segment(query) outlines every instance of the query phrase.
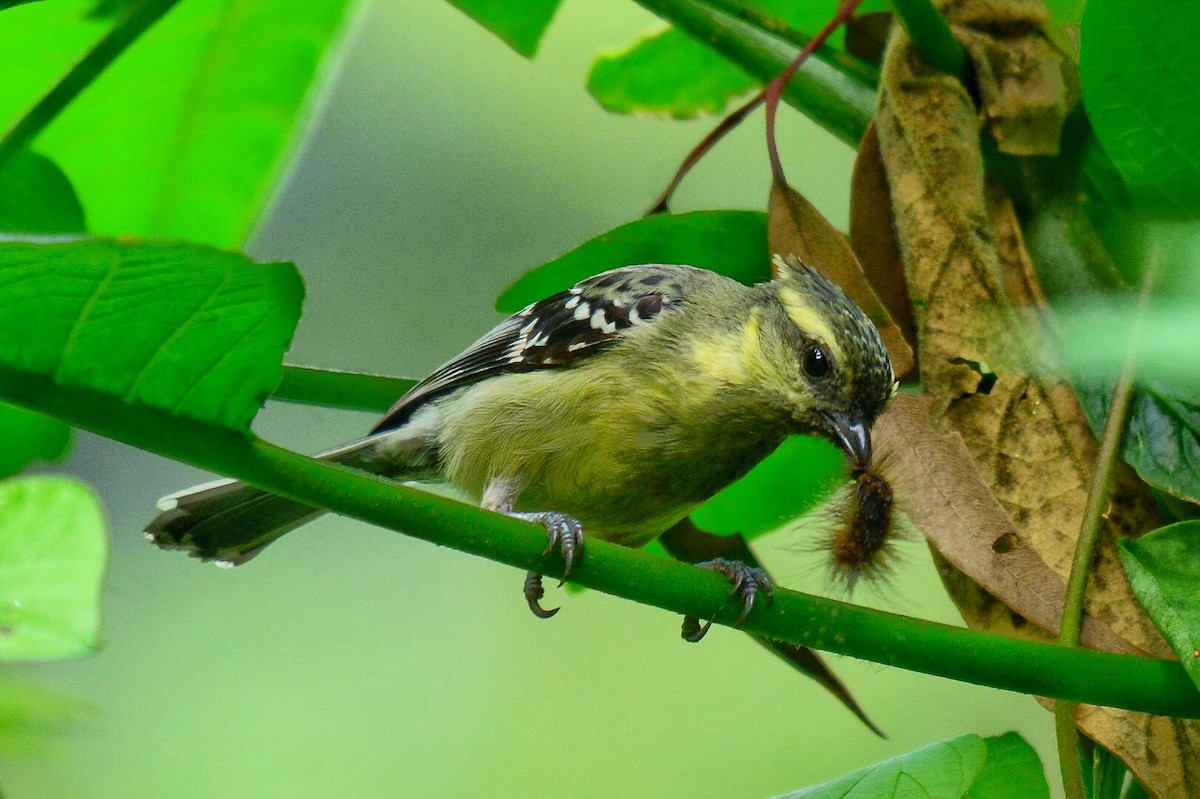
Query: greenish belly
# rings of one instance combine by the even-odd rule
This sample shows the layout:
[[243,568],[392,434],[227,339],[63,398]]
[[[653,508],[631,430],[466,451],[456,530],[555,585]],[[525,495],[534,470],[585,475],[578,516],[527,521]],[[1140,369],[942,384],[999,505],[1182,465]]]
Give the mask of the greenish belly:
[[443,427],[441,446],[448,481],[478,496],[492,477],[512,478],[522,486],[515,505],[518,510],[558,510],[580,519],[588,536],[634,546],[646,544],[726,485],[742,476],[781,442],[783,431],[764,431],[747,420],[743,426],[720,406],[703,413],[678,413],[678,403],[669,398],[651,395],[607,397],[605,388],[582,383],[576,390],[593,394],[550,404],[528,393],[539,388],[536,375],[513,375],[515,385],[483,385],[447,414]]

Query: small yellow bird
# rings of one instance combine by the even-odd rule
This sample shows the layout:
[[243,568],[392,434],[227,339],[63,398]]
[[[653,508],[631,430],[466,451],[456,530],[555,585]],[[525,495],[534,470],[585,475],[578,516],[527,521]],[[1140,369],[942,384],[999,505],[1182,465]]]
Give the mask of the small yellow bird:
[[[648,543],[767,456],[791,433],[818,434],[833,440],[858,465],[870,461],[870,428],[894,391],[894,371],[876,328],[843,292],[812,268],[793,258],[776,258],[777,279],[749,287],[710,271],[682,265],[637,265],[607,271],[527,307],[508,318],[405,394],[366,437],[318,456],[394,479],[447,482],[478,497],[483,508],[542,524],[569,566],[582,552],[583,534],[635,547]],[[227,479],[165,497],[146,533],[160,546],[231,564],[247,561],[275,539],[324,512]],[[723,561],[708,564],[739,584],[748,609],[756,589],[769,587],[760,571]],[[541,608],[541,577],[530,572],[525,582],[525,598],[538,616],[554,614]]]

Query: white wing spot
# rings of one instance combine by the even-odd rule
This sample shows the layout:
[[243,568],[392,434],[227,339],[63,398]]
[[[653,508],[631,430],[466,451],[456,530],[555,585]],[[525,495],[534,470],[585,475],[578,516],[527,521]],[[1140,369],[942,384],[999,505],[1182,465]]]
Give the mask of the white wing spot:
[[598,309],[591,317],[590,322],[591,326],[606,334],[610,334],[616,331],[616,327],[615,323],[610,322],[606,319],[604,309]]
[[590,306],[588,302],[583,302],[574,310],[573,319],[581,321],[588,318],[591,314]]
[[566,310],[570,310],[574,308],[578,305],[580,301],[580,297],[576,294],[568,299],[564,306]]

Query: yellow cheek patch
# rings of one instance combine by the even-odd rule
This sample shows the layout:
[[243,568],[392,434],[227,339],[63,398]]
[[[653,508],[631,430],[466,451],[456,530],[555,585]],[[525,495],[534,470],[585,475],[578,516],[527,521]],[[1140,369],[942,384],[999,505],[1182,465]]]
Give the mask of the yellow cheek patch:
[[736,337],[725,336],[717,338],[701,339],[695,342],[692,353],[694,361],[705,374],[723,383],[737,385],[746,382],[748,376],[746,366],[742,359]]
[[761,310],[754,309],[739,335],[732,334],[715,338],[698,340],[693,349],[693,358],[705,373],[716,380],[726,384],[739,385],[749,381],[753,373],[762,371],[766,360],[760,343],[761,320]]
[[829,354],[836,360],[841,358],[842,354],[833,331],[824,317],[817,313],[812,307],[807,304],[801,294],[793,289],[784,287],[779,290],[779,298],[786,312],[794,324],[808,335],[818,339],[829,350]]

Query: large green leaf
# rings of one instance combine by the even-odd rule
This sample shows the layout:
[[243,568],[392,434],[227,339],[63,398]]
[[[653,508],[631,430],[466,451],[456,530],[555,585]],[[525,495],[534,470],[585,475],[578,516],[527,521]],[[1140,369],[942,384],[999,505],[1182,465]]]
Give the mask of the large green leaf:
[[600,55],[594,63],[588,78],[587,89],[602,107],[609,111],[624,114],[656,114],[679,118],[689,118],[702,114],[714,114],[723,110],[731,98],[747,93],[759,84],[755,79],[708,47],[675,28],[669,28],[639,40],[623,51]]
[[0,482],[0,660],[46,659],[76,656],[93,650],[99,646],[100,597],[108,547],[103,511],[87,487],[71,479],[54,477],[34,477]]
[[[347,0],[317,0],[301,3],[273,0],[192,0],[180,4],[107,69],[38,140],[39,148],[64,168],[87,206],[93,232],[178,237],[231,247],[240,245],[250,233],[288,162],[312,104],[309,91],[345,15]],[[87,17],[92,5],[85,0],[58,0],[9,10],[0,19],[6,76],[0,87],[0,128],[23,113],[112,23]]]
[[835,780],[788,794],[780,799],[967,799],[1038,799],[1049,795],[1047,784],[1035,751],[1014,733],[985,739],[975,735],[966,735],[934,744],[849,774]]
[[298,318],[304,288],[291,264],[256,265],[243,256],[198,245],[85,240],[68,244],[0,244],[0,354],[0,363],[69,386],[82,386],[187,416],[246,430],[252,417],[280,379],[280,362]]
[[1194,33],[1200,26],[1200,0],[1185,0],[1173,3],[1137,4],[1119,0],[1088,0],[1082,17],[1080,41],[1080,70],[1085,106],[1100,143],[1121,173],[1134,201],[1192,214],[1200,212],[1200,159],[1195,146],[1200,137],[1200,116],[1194,112],[1200,104],[1200,82],[1195,65]]
[[1122,539],[1119,543],[1119,553],[1131,585],[1139,600],[1194,681],[1200,686],[1200,521],[1188,521],[1168,526],[1136,539]]
[[51,160],[27,150],[23,150],[0,162],[0,231],[28,233],[81,233],[85,231],[84,211],[67,177]]
[[509,314],[529,303],[568,288],[580,280],[608,269],[635,264],[654,263],[687,264],[712,270],[749,284],[769,279],[770,272],[766,241],[766,214],[755,211],[698,211],[687,213],[650,216],[621,226],[593,238],[565,254],[527,273],[501,294],[496,303],[497,310]]
[[786,440],[777,451],[761,462],[739,481],[725,488],[693,512],[692,518],[703,530],[722,535],[739,533],[749,539],[773,530],[787,521],[809,510],[825,495],[838,476],[845,473],[845,456],[831,444],[821,439],[794,435]]
[[521,55],[530,58],[535,54],[541,39],[562,0],[522,0],[516,3],[509,0],[448,0],[451,4],[465,13],[500,38]]

